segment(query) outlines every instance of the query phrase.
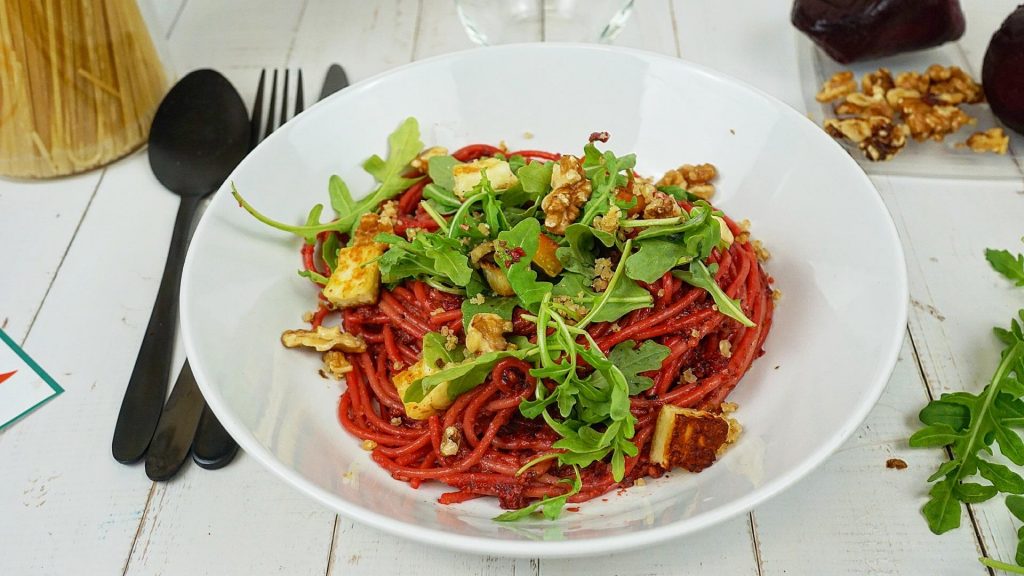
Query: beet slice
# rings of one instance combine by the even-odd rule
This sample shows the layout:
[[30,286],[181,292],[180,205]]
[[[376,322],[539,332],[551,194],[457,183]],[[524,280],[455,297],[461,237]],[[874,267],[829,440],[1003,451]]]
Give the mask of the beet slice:
[[1019,133],[1024,134],[1024,4],[1013,11],[992,37],[983,61],[982,78],[986,97],[994,114],[1008,127]]
[[933,47],[959,38],[965,30],[965,20],[958,0],[795,0],[791,16],[792,24],[806,34],[838,63],[847,63]]

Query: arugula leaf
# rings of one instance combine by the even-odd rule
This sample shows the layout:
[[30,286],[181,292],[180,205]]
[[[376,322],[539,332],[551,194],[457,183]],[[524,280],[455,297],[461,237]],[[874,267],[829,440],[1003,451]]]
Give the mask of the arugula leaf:
[[523,192],[530,198],[535,198],[542,197],[548,193],[551,187],[550,182],[554,163],[549,161],[547,162],[534,162],[524,165],[516,171],[517,178],[522,187]]
[[319,223],[319,216],[322,206],[314,207],[317,216],[308,218],[305,225],[297,226],[276,221],[260,213],[240,195],[232,182],[232,194],[240,206],[261,222],[278,229],[295,234],[305,239],[311,245],[319,232],[327,231],[350,232],[357,223],[362,215],[375,209],[380,203],[397,195],[420,179],[401,177],[402,172],[423,148],[416,119],[409,117],[388,137],[389,147],[388,159],[384,160],[375,154],[363,163],[363,168],[381,184],[376,190],[362,199],[353,202],[343,181],[339,178],[332,178],[329,184],[329,193],[332,206],[346,210],[337,219],[326,223]]
[[[929,493],[931,497],[922,510],[931,530],[938,535],[959,526],[961,517],[960,502],[977,502],[990,497],[999,491],[1019,492],[1024,489],[1024,479],[1005,466],[983,460],[979,454],[990,451],[994,441],[1005,456],[1018,465],[1024,464],[1024,443],[1008,423],[1017,425],[1021,408],[1013,402],[1020,399],[1008,393],[1007,388],[1014,389],[1024,375],[1024,340],[1020,324],[1014,319],[1010,329],[999,333],[1008,340],[1000,362],[989,384],[978,396],[965,393],[945,394],[921,411],[921,419],[930,423],[910,437],[910,445],[915,447],[934,446],[951,446],[954,460],[943,465],[928,481],[938,480]],[[979,485],[962,482],[977,472],[992,485]],[[968,420],[964,425],[964,410]]]
[[491,313],[496,314],[504,320],[511,320],[517,303],[517,299],[509,297],[493,297],[485,299],[483,303],[474,303],[471,298],[464,299],[461,306],[464,331],[468,331],[469,322],[475,314],[482,313]]
[[738,300],[730,298],[718,284],[704,263],[699,260],[695,260],[689,264],[689,270],[685,271],[680,270],[673,272],[673,275],[694,286],[706,290],[712,297],[720,312],[736,320],[745,326],[750,327],[756,326],[753,322],[745,316]]
[[448,382],[447,392],[450,398],[454,398],[478,386],[490,373],[496,363],[506,358],[524,359],[535,352],[536,347],[523,349],[490,352],[448,365],[442,369],[414,382],[406,391],[403,398],[404,402],[416,402],[421,400],[434,388],[444,382]]
[[[622,278],[613,288],[604,306],[590,321],[597,322],[608,322],[617,320],[632,310],[649,307],[653,304],[653,299],[650,293],[631,280]],[[552,292],[554,296],[565,296],[572,298],[573,302],[590,309],[602,295],[592,290],[590,276],[565,272],[562,276],[562,280],[553,287]]]
[[584,146],[584,158],[582,164],[585,176],[591,180],[592,193],[591,197],[585,205],[581,217],[576,221],[588,226],[597,215],[604,214],[609,209],[614,198],[610,193],[618,187],[626,185],[632,175],[631,171],[635,167],[636,159],[634,153],[618,158],[610,151],[600,152],[592,142]]
[[[537,248],[540,232],[540,222],[532,217],[523,220],[510,230],[503,231],[497,235],[495,261],[504,268],[509,282],[524,308],[535,312],[544,295],[552,291],[552,283],[537,280],[537,272],[532,269],[531,262]],[[521,248],[522,254],[516,250]]]
[[[654,383],[652,379],[640,373],[659,370],[670,351],[668,347],[651,340],[644,341],[638,348],[633,340],[628,340],[615,346],[608,354],[608,361],[618,367],[628,383],[630,396],[638,394],[651,388]],[[595,372],[590,379],[590,384],[598,389],[606,385],[605,375],[601,372]]]
[[298,275],[311,280],[315,283],[323,286],[327,284],[329,279],[315,272],[306,269],[298,270]]
[[[556,520],[560,515],[569,498],[582,490],[582,480],[578,466],[574,466],[575,479],[570,490],[561,495],[547,497],[520,509],[505,512],[492,519],[501,522],[509,522],[526,518],[534,514],[539,508],[542,512],[544,517],[549,520]],[[559,482],[568,483],[568,479],[564,479]]]
[[425,200],[432,201],[435,209],[439,213],[445,215],[455,213],[462,203],[451,191],[432,183],[424,186],[423,197]]
[[592,275],[595,259],[595,252],[599,243],[605,247],[611,247],[615,245],[615,237],[611,234],[580,223],[574,223],[567,227],[564,234],[564,242],[568,245],[559,247],[555,254],[566,270],[580,274],[587,274]]
[[1024,254],[1017,254],[1015,258],[1008,250],[997,250],[989,248],[985,252],[985,256],[988,261],[995,270],[1010,280],[1014,282],[1016,286],[1024,286]]
[[456,362],[460,362],[465,358],[461,350],[457,348],[455,350],[449,351],[446,345],[447,341],[446,337],[437,332],[430,332],[425,334],[422,340],[422,351],[421,355],[424,365],[436,368],[441,368],[450,363]]
[[459,241],[448,238],[440,233],[421,233],[416,235],[411,242],[395,234],[379,234],[374,240],[390,245],[389,249],[377,260],[381,273],[382,280],[386,283],[391,284],[406,278],[415,277],[439,278],[443,283],[450,283],[456,286],[466,286],[474,273],[467,256],[462,251],[465,247]]
[[637,243],[639,247],[638,251],[630,257],[626,267],[625,273],[627,277],[649,283],[653,283],[686,258],[690,258],[694,256],[685,244],[668,240],[653,239]]
[[461,162],[450,155],[431,157],[428,161],[428,174],[433,184],[450,191],[454,188],[454,184],[453,167]]

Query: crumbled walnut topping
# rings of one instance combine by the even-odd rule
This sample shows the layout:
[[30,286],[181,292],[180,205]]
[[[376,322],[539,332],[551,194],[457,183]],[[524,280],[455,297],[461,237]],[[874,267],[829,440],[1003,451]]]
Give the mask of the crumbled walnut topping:
[[613,204],[604,216],[599,216],[594,218],[593,223],[594,228],[614,235],[618,230],[622,212],[618,206]]
[[477,226],[477,230],[485,236],[490,236],[490,227],[487,223],[480,222]]
[[434,316],[446,312],[446,311],[443,307],[439,307],[431,311],[431,315]]
[[771,253],[763,245],[762,241],[758,240],[753,240],[751,245],[758,259],[762,262],[769,260],[771,257]]
[[985,131],[976,132],[969,136],[965,143],[971,150],[978,153],[991,152],[1002,155],[1006,154],[1008,149],[1009,137],[999,126]]
[[392,370],[396,372],[402,371],[405,367],[405,363],[400,361],[396,360],[392,362]]
[[719,340],[719,350],[722,357],[727,358],[731,358],[732,354],[731,346],[731,342],[727,340]]
[[592,283],[592,286],[596,291],[601,292],[607,288],[614,273],[610,258],[599,258],[595,260],[595,278]]
[[366,451],[371,451],[375,449],[378,445],[376,441],[367,439],[361,443],[361,448]]
[[501,318],[498,314],[490,313],[477,313],[472,316],[466,331],[466,350],[472,354],[481,354],[503,350],[507,349],[507,342],[503,335],[506,332],[510,332],[513,328],[512,322]]
[[393,200],[384,203],[381,207],[378,218],[378,225],[385,228],[393,228],[397,221],[398,213],[398,202]]
[[779,301],[782,297],[782,291],[778,289],[773,289],[771,295],[773,301],[775,302]]
[[576,221],[582,207],[591,196],[591,185],[590,180],[584,177],[582,167],[579,159],[573,156],[563,155],[554,163],[551,181],[552,191],[548,193],[542,201],[541,207],[545,214],[545,228],[553,234],[563,235],[567,227]]
[[353,367],[348,361],[343,352],[335,350],[329,350],[323,354],[322,358],[323,364],[322,373],[328,375],[336,379],[341,379],[347,373],[352,371]]
[[402,418],[400,417],[394,417],[390,419],[390,424],[394,426],[401,426],[403,422]]
[[423,229],[416,227],[410,227],[405,229],[405,236],[408,241],[412,242],[419,233],[423,232]]
[[696,383],[698,380],[691,368],[687,368],[682,374],[682,378],[685,383],[690,384]]
[[422,174],[426,174],[429,167],[429,158],[448,155],[448,149],[440,146],[435,146],[426,149],[417,156],[410,164],[410,166]]
[[474,304],[480,305],[485,303],[486,298],[483,293],[479,293],[474,296],[468,299],[468,301]]
[[736,412],[739,408],[737,403],[733,402],[723,402],[719,405],[723,414],[728,414]]
[[637,478],[634,482],[634,486],[641,487],[647,486],[646,485],[646,481],[645,479],[641,477],[642,478]]
[[852,71],[842,71],[835,74],[830,78],[824,82],[821,88],[815,97],[818,102],[828,102],[843,97],[856,90],[857,84]]
[[442,326],[438,332],[445,338],[445,349],[450,351],[455,349],[458,344],[458,339],[452,329],[447,326]]
[[692,328],[689,333],[692,338],[700,338],[701,334],[701,333],[698,329],[694,328]]
[[314,312],[308,311],[302,314],[302,321],[307,323],[311,322],[314,316]]
[[675,217],[681,215],[681,208],[674,198],[662,192],[657,191],[652,194],[651,198],[645,206],[643,214],[645,219],[654,219]]
[[586,315],[588,311],[586,307],[576,302],[569,296],[553,296],[552,301],[570,310],[578,316],[582,317]]
[[449,426],[445,428],[439,450],[443,456],[453,456],[458,453],[461,436],[459,429],[455,426]]
[[305,330],[288,330],[282,333],[281,338],[282,343],[285,347],[292,348],[303,346],[313,348],[320,352],[335,350],[358,353],[366,351],[366,344],[362,337],[342,332],[339,326],[328,327],[320,325],[315,331]]
[[616,322],[613,322],[611,326],[611,330],[613,333],[621,330],[621,326]]

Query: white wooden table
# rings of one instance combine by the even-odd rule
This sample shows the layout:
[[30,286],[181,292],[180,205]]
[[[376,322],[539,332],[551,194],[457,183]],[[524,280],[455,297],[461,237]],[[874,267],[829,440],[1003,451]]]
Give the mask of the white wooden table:
[[[979,391],[999,360],[990,327],[1006,325],[1024,297],[990,271],[981,254],[987,246],[1019,249],[1024,227],[1024,179],[996,181],[873,178],[898,226],[907,253],[912,303],[908,335],[889,387],[860,430],[825,464],[790,490],[750,513],[696,535],[638,552],[585,560],[525,560],[455,554],[407,542],[341,518],[289,488],[243,454],[223,471],[209,472],[191,466],[170,483],[152,484],[140,466],[122,467],[109,456],[112,429],[157,290],[178,199],[158,186],[141,151],[100,171],[38,184],[0,180],[0,325],[61,383],[67,393],[0,434],[0,575],[73,574],[311,574],[799,574],[986,574],[976,558],[982,554],[1013,561],[1016,527],[999,498],[973,507],[961,528],[938,538],[929,532],[919,512],[927,489],[925,479],[946,456],[939,450],[910,450],[905,442],[928,398],[950,390]],[[302,66],[308,94],[316,94],[327,63],[339,61],[355,81],[410,61],[471,46],[460,27],[451,0],[159,0],[160,24],[179,72],[202,66],[222,70],[251,101],[260,67]],[[803,110],[788,0],[642,0],[618,43],[684,57],[743,79]],[[989,36],[1017,0],[965,1],[969,28],[960,44],[977,74]],[[887,458],[900,457],[910,466],[901,472],[884,467]]]

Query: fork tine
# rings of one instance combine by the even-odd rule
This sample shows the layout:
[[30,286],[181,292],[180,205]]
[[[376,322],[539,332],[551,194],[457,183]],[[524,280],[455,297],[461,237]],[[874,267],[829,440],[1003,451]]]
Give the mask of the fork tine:
[[280,119],[278,125],[279,127],[286,123],[288,119],[287,113],[288,109],[289,78],[289,69],[285,67],[284,76],[280,114]]
[[293,116],[301,113],[304,109],[304,93],[302,71],[300,67],[297,71],[297,85],[295,109]]
[[260,75],[256,94],[252,109],[250,125],[250,142],[249,149],[253,150],[260,140],[260,132],[262,125],[262,114],[266,69],[263,69]]
[[268,118],[265,131],[263,137],[265,140],[274,130],[274,113],[276,108],[277,80],[278,72],[275,68],[273,75],[270,99],[268,108],[267,109],[267,116]]

